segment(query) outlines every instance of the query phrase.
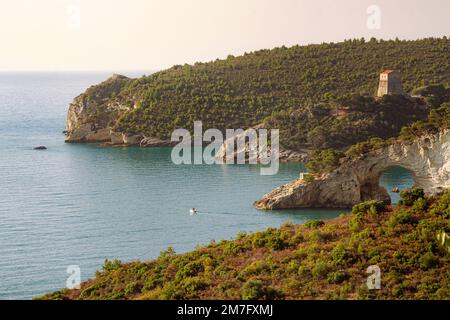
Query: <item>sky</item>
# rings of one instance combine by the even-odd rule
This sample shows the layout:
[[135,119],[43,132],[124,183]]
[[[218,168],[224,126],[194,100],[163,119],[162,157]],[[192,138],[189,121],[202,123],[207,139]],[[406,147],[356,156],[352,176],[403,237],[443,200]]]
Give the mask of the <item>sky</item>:
[[84,71],[159,70],[178,64],[210,61],[219,58],[225,58],[228,54],[238,55],[258,49],[326,42],[336,42],[351,38],[372,37],[387,39],[416,39],[420,38],[450,36],[450,0],[220,0],[0,0],[0,71]]

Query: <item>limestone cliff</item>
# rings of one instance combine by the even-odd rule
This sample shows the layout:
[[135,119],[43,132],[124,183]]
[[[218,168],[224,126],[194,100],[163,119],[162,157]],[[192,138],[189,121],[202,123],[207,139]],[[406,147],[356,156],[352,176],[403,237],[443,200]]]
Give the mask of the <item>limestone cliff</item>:
[[[88,88],[86,92],[76,97],[69,107],[67,115],[66,128],[67,135],[66,142],[113,142],[116,135],[111,129],[122,114],[134,108],[136,104],[135,97],[131,97],[126,95],[119,95],[122,88],[132,80],[124,76],[115,74],[105,81],[97,85]],[[120,143],[124,143],[124,140],[131,140],[134,138],[124,137],[120,134]]]
[[[264,153],[269,157],[271,154],[271,147],[270,145],[263,149],[258,149],[253,155],[250,151],[249,141],[247,140],[249,130],[256,130],[264,128],[264,124],[261,124],[237,134],[232,137],[225,140],[216,154],[216,158],[221,160],[226,163],[228,159],[238,159],[241,155],[247,162],[254,161],[258,163],[260,162],[261,154]],[[283,162],[302,162],[306,161],[308,154],[308,150],[296,151],[290,150],[281,146],[280,145],[279,156],[279,160]],[[238,142],[239,139],[244,139],[245,143],[241,145]],[[231,150],[231,154],[227,155],[227,150]]]
[[379,177],[391,166],[402,166],[411,172],[416,186],[423,188],[428,194],[434,194],[450,187],[450,130],[442,130],[438,133],[425,135],[410,142],[404,142],[400,141],[378,150],[373,151],[357,159],[347,161],[331,173],[307,181],[299,179],[274,190],[255,203],[255,207],[261,209],[315,208],[346,208],[367,200],[374,199],[389,202],[390,198],[386,190],[379,185]]

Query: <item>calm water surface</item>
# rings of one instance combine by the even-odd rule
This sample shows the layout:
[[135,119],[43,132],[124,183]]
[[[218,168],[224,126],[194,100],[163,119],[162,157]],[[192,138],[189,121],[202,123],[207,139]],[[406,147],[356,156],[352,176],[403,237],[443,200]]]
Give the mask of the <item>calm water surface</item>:
[[[80,265],[83,280],[93,276],[104,260],[117,258],[126,261],[152,259],[169,246],[180,252],[191,250],[198,244],[206,244],[211,240],[231,239],[237,232],[261,230],[271,226],[276,227],[287,221],[302,223],[310,219],[324,219],[336,217],[341,211],[311,210],[261,212],[254,209],[251,203],[275,187],[295,179],[303,168],[301,164],[282,164],[278,176],[260,176],[258,166],[176,166],[170,162],[170,149],[99,148],[94,145],[79,145],[65,144],[63,134],[67,107],[71,100],[89,86],[105,79],[110,74],[90,73],[28,73],[14,74],[2,73],[0,80],[0,299],[27,299],[64,287],[68,276],[65,271],[69,265]],[[409,174],[400,168],[393,168],[382,177],[381,181],[390,190],[394,186],[406,186],[411,183]],[[192,206],[210,214],[190,217],[189,210]],[[48,151],[31,150],[38,145],[47,145]]]

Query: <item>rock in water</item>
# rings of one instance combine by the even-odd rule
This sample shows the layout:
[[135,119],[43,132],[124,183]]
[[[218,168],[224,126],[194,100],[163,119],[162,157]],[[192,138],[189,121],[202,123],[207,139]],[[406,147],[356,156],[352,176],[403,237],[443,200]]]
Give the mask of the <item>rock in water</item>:
[[38,146],[33,149],[35,150],[47,150],[47,147],[43,146]]

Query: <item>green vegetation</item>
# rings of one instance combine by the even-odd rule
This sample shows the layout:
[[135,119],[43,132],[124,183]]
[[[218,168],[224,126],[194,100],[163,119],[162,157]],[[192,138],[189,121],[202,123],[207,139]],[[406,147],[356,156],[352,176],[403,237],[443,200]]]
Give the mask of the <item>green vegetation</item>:
[[340,159],[345,155],[341,152],[336,150],[330,149],[323,150],[316,150],[312,152],[309,160],[306,165],[307,169],[312,173],[326,173],[331,171],[338,167],[340,163]]
[[425,194],[423,189],[417,188],[413,188],[411,189],[403,190],[401,193],[401,199],[399,203],[401,205],[403,205],[412,206],[417,200],[425,198]]
[[303,225],[307,228],[313,229],[317,229],[325,225],[325,222],[320,220],[311,220],[307,222]]
[[386,96],[378,100],[369,96],[354,95],[349,97],[313,105],[308,105],[293,111],[274,114],[265,121],[266,127],[280,129],[281,141],[282,145],[292,150],[307,149],[335,149],[344,150],[353,144],[373,138],[386,139],[397,136],[404,126],[427,118],[427,112],[421,99],[398,96]]
[[375,215],[382,211],[384,211],[386,207],[385,203],[375,200],[371,200],[354,206],[352,210],[352,215],[360,217],[367,215],[367,214],[371,214]]
[[400,140],[407,141],[413,140],[422,135],[426,133],[435,133],[443,128],[450,128],[450,100],[449,102],[443,103],[441,107],[431,111],[427,120],[423,121],[419,121],[412,124],[404,127],[401,131],[399,138]]
[[434,84],[436,85],[423,86],[415,89],[412,93],[413,95],[417,95],[425,97],[425,100],[428,105],[435,108],[440,107],[444,103],[450,101],[450,87],[446,86],[442,84]]
[[[400,124],[391,133],[377,134],[377,129],[367,131],[369,135],[373,134],[377,135],[366,140],[358,142],[348,147],[345,152],[334,149],[317,149],[310,153],[310,158],[307,167],[312,173],[326,173],[335,169],[341,164],[352,159],[364,157],[370,152],[398,142],[405,142],[412,141],[425,134],[433,134],[445,128],[450,128],[450,87],[436,86],[425,86],[418,90],[422,95],[422,99],[426,100],[430,98],[443,103],[439,106],[435,105],[428,105],[430,112],[426,118],[409,124]],[[412,99],[396,96],[385,96],[376,103],[383,104],[387,102],[392,103],[397,100],[390,108],[393,110],[401,106],[401,101],[410,101],[407,103],[412,103]],[[400,114],[391,113],[391,116],[401,118],[408,122],[405,117]],[[352,137],[358,134],[354,132],[348,134]],[[420,110],[420,104],[415,104]],[[328,130],[326,136],[331,136]],[[399,131],[398,137],[394,132]],[[353,138],[348,138],[349,143]],[[401,111],[407,113],[407,109]],[[332,141],[338,141],[333,138]]]
[[[424,90],[424,86],[450,83],[450,41],[445,37],[411,41],[363,39],[348,40],[341,43],[326,43],[314,45],[275,48],[271,50],[260,50],[237,57],[230,56],[226,59],[191,65],[182,65],[134,80],[121,80],[119,88],[98,96],[101,104],[111,98],[132,109],[120,115],[120,119],[114,125],[116,130],[130,134],[139,133],[163,139],[169,138],[174,129],[181,127],[192,129],[194,120],[202,120],[205,128],[246,128],[263,122],[269,127],[278,127],[281,131],[281,142],[284,147],[295,150],[303,148],[328,148],[341,149],[373,137],[386,138],[397,135],[401,127],[409,123],[424,119],[427,113],[416,107],[416,101],[405,99],[401,97],[390,97],[377,101],[371,98],[376,92],[379,72],[385,69],[395,69],[401,73],[406,93],[416,88],[417,93],[429,94],[429,102],[434,105],[440,102],[430,96],[446,90],[439,86]],[[104,108],[97,108],[92,116],[109,112]],[[89,91],[87,95],[96,95]],[[106,122],[113,118],[108,116]]]
[[121,95],[123,88],[132,81],[132,80],[124,76],[118,75],[113,75],[112,77],[101,83],[87,89],[84,94],[80,95],[75,99],[81,99],[81,104],[89,107],[83,109],[78,115],[80,123],[94,123],[100,127],[105,127],[112,126],[116,123],[119,116],[118,112],[110,109],[106,105],[111,99],[120,99],[123,104],[128,105],[132,105],[132,102],[127,98]]
[[[93,279],[83,283],[80,290],[64,290],[46,295],[41,299],[450,299],[450,251],[442,241],[442,235],[450,234],[450,190],[438,197],[426,197],[419,188],[402,193],[402,205],[397,208],[391,208],[380,202],[372,201],[354,206],[352,213],[327,222],[312,221],[303,226],[286,224],[279,229],[271,228],[265,231],[252,234],[240,233],[236,240],[215,242],[191,252],[178,255],[171,248],[162,253],[158,259],[148,262],[123,263],[106,261],[102,271]],[[381,270],[381,290],[368,290],[366,283],[368,275],[365,270],[372,265],[377,265]]]

